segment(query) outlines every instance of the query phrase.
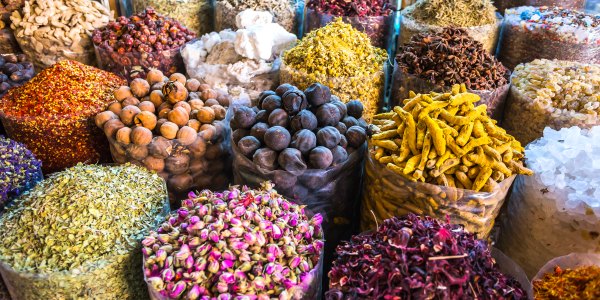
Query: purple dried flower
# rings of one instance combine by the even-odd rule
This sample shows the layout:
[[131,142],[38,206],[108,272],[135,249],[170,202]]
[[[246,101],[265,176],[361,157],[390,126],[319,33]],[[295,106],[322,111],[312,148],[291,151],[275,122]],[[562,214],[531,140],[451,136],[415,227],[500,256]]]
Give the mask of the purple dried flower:
[[5,137],[0,135],[0,211],[14,199],[24,192],[30,189],[43,179],[41,168],[41,162],[23,145]]

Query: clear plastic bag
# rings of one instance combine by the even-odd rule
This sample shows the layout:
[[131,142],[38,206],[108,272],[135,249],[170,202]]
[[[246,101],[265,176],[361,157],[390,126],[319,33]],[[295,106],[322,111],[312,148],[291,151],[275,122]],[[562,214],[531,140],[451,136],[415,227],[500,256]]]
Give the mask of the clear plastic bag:
[[559,6],[565,8],[580,10],[584,10],[586,1],[584,0],[495,0],[494,4],[497,8],[498,12],[504,13],[505,9],[510,8],[522,6]]
[[297,35],[300,33],[305,2],[302,0],[215,0],[215,31],[219,32],[225,29],[237,29],[236,22],[236,18],[237,14],[247,9],[252,9],[258,11],[269,11],[274,17],[274,22],[279,24],[287,31]]
[[[63,60],[74,60],[90,66],[96,66],[96,57],[90,40],[88,45],[86,47],[82,47],[82,51],[73,51],[72,48],[65,46],[53,45],[47,47],[34,40],[32,36],[22,36],[16,35],[16,39],[22,51],[31,61],[34,64],[36,71],[40,71],[55,64],[57,62]],[[35,48],[37,44],[39,48]]]
[[504,117],[502,123],[504,129],[524,145],[529,143],[542,136],[544,127],[550,127],[556,130],[576,126],[583,128],[589,128],[600,124],[600,118],[594,115],[564,111],[559,109],[553,112],[537,103],[519,91],[515,86],[511,86],[509,94],[506,103]]
[[396,216],[401,216],[411,213],[422,215],[427,215],[440,219],[444,219],[449,215],[451,224],[463,224],[469,232],[476,233],[479,238],[487,238],[492,230],[496,218],[503,204],[508,191],[515,177],[511,176],[500,183],[498,189],[492,193],[478,192],[418,182],[413,182],[391,171],[381,164],[373,160],[372,155],[367,155],[365,166],[365,174],[361,213],[361,230],[375,229],[377,222]]
[[496,262],[500,272],[511,276],[520,283],[522,288],[526,291],[529,299],[533,300],[533,290],[532,285],[523,269],[514,261],[498,249],[494,247],[490,247],[492,256]]
[[133,13],[137,13],[144,12],[145,8],[149,6],[153,8],[159,13],[170,17],[180,22],[199,36],[212,31],[214,27],[213,8],[212,0],[132,0]]
[[[354,17],[342,16],[342,20],[346,23],[351,24],[354,28],[367,34],[371,40],[373,46],[389,50],[392,44],[393,46],[395,13],[393,12],[388,16],[374,16]],[[318,12],[312,9],[306,8],[304,20],[304,34],[316,29],[323,27],[334,20],[337,16],[321,12]]]
[[21,52],[20,48],[15,38],[11,29],[9,28],[3,28],[5,29],[0,29],[0,54],[17,53]]
[[115,51],[110,51],[94,45],[99,68],[116,74],[130,81],[136,78],[146,78],[147,73],[150,68],[154,68],[162,71],[165,76],[169,76],[174,73],[183,73],[184,69],[183,61],[180,52],[180,48],[147,53],[133,52],[129,52],[121,54]]
[[[409,98],[409,92],[412,91],[416,93],[443,92],[447,92],[451,90],[451,87],[444,87],[437,85],[435,85],[428,81],[411,74],[406,74],[398,66],[396,61],[394,67],[391,104],[391,107],[402,105],[402,101]],[[468,90],[469,93],[473,93],[479,95],[482,99],[476,104],[480,105],[483,104],[487,105],[487,114],[498,121],[502,120],[503,110],[504,112],[505,101],[510,89],[510,82],[493,90]]]
[[315,82],[318,82],[328,86],[331,90],[332,94],[336,95],[345,103],[351,100],[359,99],[364,106],[364,112],[363,117],[368,123],[383,104],[385,77],[387,66],[387,62],[385,62],[381,71],[368,76],[356,77],[328,77],[324,75],[312,74],[307,74],[306,72],[294,69],[283,62],[280,71],[280,79],[281,83],[289,83],[303,90]]
[[[500,33],[501,23],[502,25],[502,19],[501,15],[497,14],[497,22],[495,23],[486,25],[469,27],[459,27],[467,32],[469,36],[483,44],[483,48],[487,50],[489,54],[494,54]],[[443,30],[443,27],[425,24],[413,19],[405,14],[401,14],[400,33],[398,37],[398,47],[409,42],[412,36],[422,33],[435,32],[439,32]]]
[[568,32],[564,34],[557,30],[549,30],[547,23],[540,24],[529,22],[525,24],[521,20],[520,15],[513,11],[513,13],[507,13],[502,24],[502,35],[498,44],[498,50],[496,56],[508,69],[513,70],[518,64],[530,62],[536,59],[555,59],[580,62],[585,63],[600,63],[600,31],[597,30],[586,38],[582,40]]
[[571,268],[571,269],[585,266],[600,266],[600,254],[586,253],[572,253],[567,255],[554,258],[547,262],[538,272],[532,280],[538,280],[542,279],[545,274],[554,272],[554,268],[557,266],[564,270],[564,269]]
[[528,275],[532,276],[550,259],[573,252],[600,252],[600,245],[598,241],[598,228],[600,228],[600,217],[593,214],[580,214],[575,212],[567,211],[558,208],[556,203],[558,195],[548,189],[537,176],[518,176],[513,187],[507,209],[507,218],[502,218],[497,247],[521,265]]

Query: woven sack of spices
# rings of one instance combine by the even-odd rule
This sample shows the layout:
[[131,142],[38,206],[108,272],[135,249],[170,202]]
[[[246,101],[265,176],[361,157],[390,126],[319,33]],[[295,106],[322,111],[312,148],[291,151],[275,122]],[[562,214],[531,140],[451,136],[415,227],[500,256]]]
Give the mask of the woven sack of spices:
[[506,67],[512,70],[520,63],[527,63],[537,59],[555,59],[588,63],[600,63],[600,18],[596,15],[555,7],[524,7],[511,8],[506,11],[502,27],[502,36],[499,43],[497,57]]
[[502,16],[496,13],[491,1],[487,0],[483,1],[469,0],[452,1],[440,0],[421,0],[401,11],[401,17],[400,32],[397,45],[400,46],[409,42],[412,36],[421,33],[441,32],[445,27],[456,27],[465,30],[469,36],[483,44],[484,49],[491,54],[495,53],[497,43],[499,38],[502,21]]
[[214,27],[214,19],[213,15],[214,11],[213,6],[213,2],[209,0],[132,0],[133,12],[137,14],[145,11],[146,7],[152,7],[159,13],[170,17],[177,20],[199,36],[212,31]]
[[561,7],[571,9],[579,10],[583,11],[585,8],[586,0],[495,0],[494,3],[499,13],[500,11],[503,15],[506,9],[511,8],[522,6],[538,6]]
[[535,295],[535,299],[598,299],[600,296],[600,272],[600,254],[588,253],[571,253],[567,255],[554,258],[548,261],[538,272],[533,278],[532,282]]
[[247,9],[251,9],[257,11],[268,11],[274,16],[274,21],[282,26],[287,31],[295,34],[299,34],[302,22],[305,0],[215,0],[215,31],[219,32],[227,28],[236,29],[236,15]]

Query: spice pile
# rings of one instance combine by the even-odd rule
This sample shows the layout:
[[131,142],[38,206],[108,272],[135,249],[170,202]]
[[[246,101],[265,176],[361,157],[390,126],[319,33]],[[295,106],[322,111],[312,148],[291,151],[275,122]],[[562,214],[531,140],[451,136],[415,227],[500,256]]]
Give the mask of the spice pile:
[[128,86],[122,86],[114,91],[114,97],[117,101],[110,104],[107,110],[96,115],[95,122],[98,127],[103,130],[110,143],[110,148],[114,161],[118,163],[129,162],[140,165],[157,172],[166,180],[172,200],[185,194],[193,188],[201,189],[210,187],[222,188],[227,185],[229,172],[226,162],[228,155],[226,138],[228,134],[225,121],[226,108],[232,100],[230,96],[215,90],[195,79],[187,79],[183,74],[175,73],[168,78],[158,70],[154,69],[148,72],[146,79],[137,78],[131,81]]
[[535,299],[543,300],[548,299],[600,299],[600,266],[585,266],[564,270],[557,266],[554,270],[554,273],[546,273],[543,278],[533,281],[533,286],[535,294]]
[[281,62],[279,57],[282,51],[290,48],[296,41],[296,36],[288,32],[278,24],[272,22],[273,17],[270,13],[250,10],[245,10],[236,15],[238,31],[233,31],[229,29],[204,35],[201,39],[186,44],[181,52],[188,75],[214,87],[222,87],[234,93],[237,89],[248,93],[251,99],[256,99],[261,91],[277,88],[279,69]]
[[530,62],[536,59],[556,59],[589,63],[600,63],[600,15],[594,15],[558,7],[544,7],[520,7],[506,10],[502,33],[502,38],[498,50],[498,59],[508,68],[512,70],[519,64]]
[[121,299],[138,299],[146,293],[141,272],[140,240],[156,223],[156,219],[168,209],[164,182],[159,176],[139,167],[130,165],[114,166],[80,165],[52,175],[15,201],[0,220],[0,238],[4,241],[0,247],[0,271],[8,286],[12,288],[11,295],[19,299],[84,298]]
[[514,71],[511,80],[512,85],[504,116],[503,126],[522,143],[526,144],[541,136],[543,130],[547,126],[557,129],[574,126],[588,128],[600,123],[598,116],[600,112],[600,64],[593,64],[541,59],[517,66]]
[[157,68],[168,75],[177,72],[183,71],[183,64],[179,50],[182,45],[196,37],[195,33],[189,30],[177,21],[156,13],[154,9],[150,7],[144,11],[128,18],[121,16],[115,21],[111,22],[105,27],[94,31],[92,37],[95,47],[99,65],[102,69],[107,70],[127,79],[144,78],[150,68]]
[[389,2],[381,0],[373,0],[359,1],[355,0],[351,1],[337,0],[330,1],[316,0],[308,0],[307,7],[321,13],[325,13],[337,16],[360,17],[383,16],[388,16],[392,12],[392,8]]
[[586,2],[585,0],[497,0],[493,2],[497,9],[499,13],[504,13],[506,9],[511,8],[522,6],[541,6],[560,7],[579,10],[581,11],[585,10]]
[[179,21],[188,28],[200,36],[213,30],[213,9],[210,1],[204,0],[187,0],[174,2],[170,0],[132,0],[133,11],[137,13],[142,12],[149,6],[153,7],[157,12],[166,15]]
[[33,64],[27,60],[27,56],[23,54],[9,54],[5,55],[0,55],[0,98],[12,87],[18,86],[31,79],[34,75],[34,71]]
[[301,16],[296,16],[297,12],[302,13],[304,6],[304,2],[299,0],[298,4],[295,0],[216,0],[215,5],[215,30],[219,31],[231,28],[236,28],[236,16],[241,12],[248,9],[256,11],[269,11],[274,17],[274,21],[279,24],[287,31],[296,34],[298,33],[299,22]]
[[386,51],[372,46],[367,35],[355,29],[338,18],[326,26],[308,33],[296,46],[284,53],[284,60],[281,72],[281,81],[293,84],[301,89],[305,89],[313,83],[318,82],[325,84],[331,88],[332,93],[340,97],[343,102],[347,102],[356,99],[360,100],[365,106],[365,118],[368,122],[376,112],[383,93],[384,77],[384,65],[388,58]]
[[87,0],[72,1],[68,0],[27,0],[21,10],[14,11],[11,16],[12,28],[22,50],[33,62],[37,69],[41,70],[50,66],[62,59],[76,60],[88,65],[96,65],[90,35],[94,29],[106,26],[112,17],[112,13],[99,2]]
[[574,252],[600,252],[598,241],[600,222],[600,153],[600,126],[596,126],[589,130],[583,130],[578,127],[564,128],[558,131],[546,127],[543,137],[528,145],[525,152],[527,156],[526,163],[535,172],[535,176],[517,179],[508,206],[507,214],[510,218],[505,219],[502,225],[498,242],[499,248],[516,260],[530,275],[534,275],[545,262],[555,257]]
[[218,193],[205,190],[196,195],[190,192],[190,197],[182,202],[182,207],[155,231],[143,240],[144,272],[152,294],[164,299],[187,299],[212,298],[226,299],[252,297],[259,299],[277,298],[282,299],[315,299],[320,296],[321,265],[323,242],[321,226],[322,217],[318,214],[309,219],[303,207],[287,201],[266,182],[261,189],[253,190],[245,186],[240,189],[233,187]]
[[41,163],[30,151],[20,144],[4,137],[0,135],[0,211],[2,211],[6,205],[8,205],[10,201],[29,189],[43,179],[41,168]]
[[8,137],[22,143],[36,155],[43,163],[44,173],[51,173],[74,165],[78,162],[92,162],[105,161],[108,157],[106,142],[99,131],[88,120],[102,110],[114,99],[112,91],[122,83],[121,79],[115,75],[74,61],[64,60],[44,70],[22,86],[10,89],[6,95],[0,99],[0,116],[7,132]]
[[337,248],[337,257],[329,274],[330,288],[326,295],[326,299],[407,299],[413,297],[421,299],[527,299],[527,295],[520,283],[511,277],[500,272],[485,240],[476,240],[474,235],[465,231],[461,226],[452,225],[427,217],[422,218],[412,214],[404,218],[389,218],[374,232],[354,236],[351,241],[344,243]]

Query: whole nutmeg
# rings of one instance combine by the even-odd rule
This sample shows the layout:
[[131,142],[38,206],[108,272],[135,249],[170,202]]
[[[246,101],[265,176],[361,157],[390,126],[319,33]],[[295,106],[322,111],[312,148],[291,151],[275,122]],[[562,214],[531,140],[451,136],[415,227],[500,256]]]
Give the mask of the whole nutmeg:
[[128,105],[123,108],[119,116],[122,122],[127,126],[132,126],[134,121],[134,117],[139,113],[142,111],[136,106],[132,105]]
[[179,82],[185,86],[185,85],[187,81],[186,76],[180,73],[174,73],[169,76],[169,81],[175,81]]
[[119,118],[116,114],[109,110],[97,114],[95,117],[95,123],[98,128],[102,129],[107,121],[111,119],[117,119]]
[[190,156],[182,153],[178,153],[168,157],[165,160],[165,167],[166,171],[170,173],[175,175],[184,173],[188,170],[190,162]]
[[198,89],[201,83],[196,79],[194,78],[190,79],[188,79],[185,84],[185,86],[190,92],[194,92],[198,91]]
[[255,151],[260,148],[261,144],[261,142],[256,138],[252,136],[246,136],[242,138],[241,138],[237,144],[239,149],[242,154],[249,158],[252,157]]
[[140,104],[140,100],[134,97],[126,97],[121,103],[121,104],[123,107],[131,105],[136,106]]
[[214,90],[212,89],[208,89],[201,92],[200,98],[205,101],[209,99],[215,99],[218,97],[218,93]]
[[176,138],[177,132],[179,129],[178,125],[172,122],[165,122],[160,128],[160,134],[164,137],[168,139],[172,139]]
[[276,88],[275,93],[281,97],[286,92],[289,90],[296,89],[296,87],[288,83],[285,83],[280,85]]
[[113,103],[109,104],[108,109],[117,115],[119,115],[122,109],[122,106],[120,102],[111,102]]
[[133,94],[129,86],[120,86],[120,87],[116,89],[113,93],[114,96],[116,100],[120,102],[129,97],[133,97]]
[[147,95],[150,91],[150,84],[146,80],[139,78],[137,78],[131,81],[129,86],[133,95],[138,98],[141,98]]
[[264,98],[259,107],[261,110],[265,110],[268,112],[270,112],[274,110],[282,107],[282,100],[280,96],[273,94],[275,95],[270,95]]
[[339,144],[341,137],[341,136],[338,130],[334,127],[330,126],[328,126],[321,128],[317,133],[317,142],[319,146],[323,146],[330,149],[333,148]]
[[341,116],[339,111],[337,107],[333,104],[329,103],[326,103],[318,107],[315,114],[317,118],[319,127],[334,126],[341,120]]
[[212,99],[212,98],[210,99],[206,99],[208,100],[204,101],[205,106],[211,107],[215,105],[219,105],[218,101],[216,99]]
[[174,123],[179,126],[185,126],[189,120],[189,113],[182,107],[177,107],[172,110],[167,114],[167,118],[170,122]]
[[308,110],[303,110],[292,118],[290,124],[291,129],[295,132],[304,129],[313,130],[317,128],[318,124],[317,117],[313,113]]
[[356,119],[360,119],[362,116],[364,108],[363,104],[358,100],[352,100],[347,103],[346,102],[347,114],[350,116],[355,118]]
[[178,131],[176,135],[177,141],[183,145],[186,146],[191,144],[196,140],[197,136],[197,131],[192,128],[188,126],[182,126]]
[[337,146],[331,149],[333,161],[332,159],[332,165],[335,166],[344,163],[348,158],[348,154],[346,150],[341,146]]
[[297,89],[292,89],[294,90],[289,90],[283,94],[282,99],[282,106],[285,111],[291,116],[295,115],[306,108],[308,105],[305,94],[301,91]]
[[278,126],[287,127],[289,123],[288,115],[285,110],[281,109],[282,108],[277,108],[270,113],[268,120],[268,124],[271,126]]
[[331,101],[331,104],[335,105],[338,108],[341,118],[345,117],[347,114],[347,109],[346,104],[341,101]]
[[316,107],[324,104],[330,101],[331,97],[331,91],[329,87],[324,85],[320,83],[314,83],[307,88],[304,92],[306,96],[308,103],[312,106]]
[[200,122],[205,123],[212,123],[215,119],[215,112],[212,107],[207,107],[205,106],[198,110],[197,118]]
[[277,162],[278,156],[277,152],[271,149],[267,148],[261,148],[256,150],[253,156],[252,161],[259,167],[268,170],[275,170],[277,167]]
[[118,130],[121,128],[125,127],[121,120],[117,119],[111,119],[106,122],[105,123],[103,127],[104,132],[107,137],[113,138]]
[[169,103],[174,104],[178,102],[186,100],[188,96],[188,92],[183,83],[176,81],[169,81],[162,87],[162,92],[165,96],[165,98]]
[[265,144],[271,149],[276,151],[280,151],[288,147],[290,143],[291,139],[290,133],[286,128],[279,126],[273,126],[266,131],[264,137]]
[[348,142],[348,146],[355,148],[359,148],[366,140],[366,133],[365,129],[359,126],[352,126],[347,130],[346,135],[346,137]]
[[149,130],[153,130],[157,124],[157,117],[152,112],[146,111],[142,111],[135,116],[134,121],[135,125],[140,126],[142,126],[149,129]]
[[151,155],[155,157],[164,159],[168,157],[172,151],[172,145],[171,141],[162,136],[158,136],[153,138],[152,142],[147,146],[150,155]]
[[190,175],[186,173],[182,174],[178,174],[173,176],[168,179],[167,183],[168,189],[173,190],[177,193],[183,193],[189,191],[192,187],[194,183],[193,182],[193,177]]
[[147,156],[142,162],[145,166],[147,168],[154,171],[158,172],[162,172],[165,168],[165,164],[164,159],[152,156]]
[[155,107],[159,107],[164,101],[164,96],[161,90],[154,90],[150,93],[149,97],[149,101],[153,103]]
[[281,167],[282,168],[287,171],[292,172],[302,171],[306,170],[307,166],[302,157],[302,153],[298,149],[290,148],[286,148],[279,154],[278,158],[278,162]]
[[223,120],[225,117],[227,110],[222,106],[218,104],[209,107],[213,109],[215,115],[215,119],[218,120]]
[[155,85],[154,84],[163,82],[164,75],[161,70],[155,69],[150,69],[147,73],[146,78],[147,82],[151,85]]
[[228,107],[231,103],[232,99],[231,95],[227,94],[220,94],[216,99],[220,105],[224,107]]
[[198,99],[191,99],[193,100],[189,100],[188,102],[189,106],[190,104],[191,110],[200,110],[203,106],[204,108],[204,103],[202,100]]
[[200,130],[200,126],[202,125],[198,120],[194,119],[190,119],[186,125],[192,128],[197,132]]
[[318,169],[326,169],[331,165],[333,161],[333,157],[332,153],[328,148],[321,146],[317,146],[310,152],[309,156],[309,160],[312,167]]
[[132,129],[128,127],[124,127],[117,130],[115,140],[116,138],[116,141],[122,144],[127,145],[131,143],[131,135]]
[[143,145],[142,145],[131,144],[127,146],[127,154],[136,161],[131,161],[132,164],[141,165],[141,161],[145,159],[148,155],[148,151],[147,146]]
[[239,127],[240,128],[246,129],[250,129],[256,122],[256,112],[250,108],[245,106],[241,106],[235,111],[234,116],[235,121]]
[[290,147],[297,149],[303,154],[308,154],[311,150],[317,146],[317,138],[315,134],[311,131],[307,129],[303,129],[296,132],[292,138],[291,142]]
[[250,133],[250,131],[246,129],[244,129],[238,128],[232,132],[232,139],[235,144],[238,144],[240,140],[244,137],[249,135]]
[[259,140],[259,141],[264,142],[264,135],[268,129],[269,127],[269,125],[265,123],[261,122],[257,122],[254,126],[253,125],[250,131],[250,134]]
[[152,133],[148,128],[142,127],[134,127],[131,133],[131,140],[134,144],[143,146],[147,145],[152,141],[152,137],[153,137]]
[[145,111],[153,113],[155,113],[156,109],[154,104],[150,101],[143,101],[138,105],[138,109],[139,107],[141,111]]

